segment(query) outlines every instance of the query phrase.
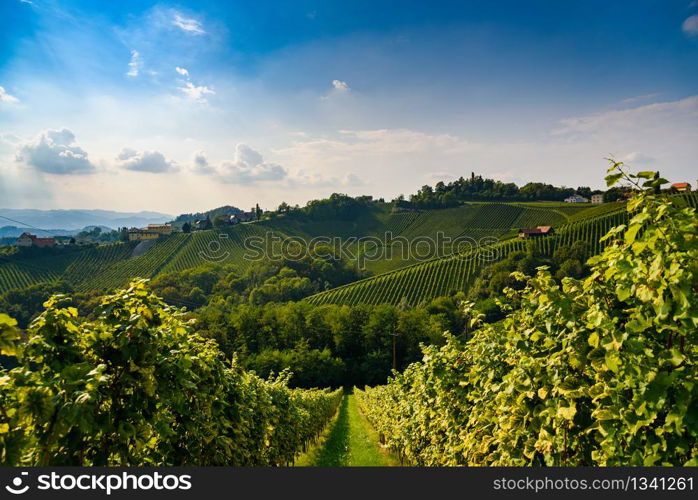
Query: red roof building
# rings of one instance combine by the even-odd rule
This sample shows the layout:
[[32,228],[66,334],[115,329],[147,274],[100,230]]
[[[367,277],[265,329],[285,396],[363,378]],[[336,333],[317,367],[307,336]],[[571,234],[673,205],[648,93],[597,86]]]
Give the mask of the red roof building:
[[31,234],[25,231],[17,240],[16,244],[19,246],[49,247],[52,247],[56,245],[56,242],[54,238],[40,238],[35,235]]
[[691,191],[691,186],[689,183],[685,182],[680,182],[682,183],[675,183],[671,185],[671,189],[673,189],[677,191],[684,192]]
[[519,232],[518,237],[523,239],[535,237],[539,237],[553,234],[554,232],[552,226],[539,226],[535,228],[528,228],[520,229]]

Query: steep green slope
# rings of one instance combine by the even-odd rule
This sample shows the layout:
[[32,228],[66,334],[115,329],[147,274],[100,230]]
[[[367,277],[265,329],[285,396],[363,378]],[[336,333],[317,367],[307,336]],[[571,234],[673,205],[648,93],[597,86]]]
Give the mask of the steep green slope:
[[35,249],[8,256],[0,256],[0,293],[13,289],[26,287],[36,283],[63,280],[75,285],[80,284],[84,280],[101,273],[115,263],[128,258],[135,244],[114,243],[95,247],[71,247],[47,249]]
[[0,294],[9,290],[19,288],[23,288],[39,282],[56,280],[59,275],[52,270],[34,266],[23,262],[15,262],[0,258]]
[[119,261],[102,272],[92,276],[79,284],[78,289],[83,290],[107,290],[121,286],[136,277],[145,278],[153,277],[169,260],[175,256],[185,242],[190,238],[190,234],[176,233],[159,241],[148,251],[140,256]]
[[413,305],[428,301],[438,296],[449,295],[459,291],[466,291],[482,267],[505,257],[512,251],[525,250],[529,244],[542,254],[552,254],[558,245],[568,245],[577,240],[582,240],[588,242],[596,254],[606,244],[598,241],[609,229],[628,220],[625,210],[617,210],[597,217],[569,223],[559,229],[556,235],[533,240],[523,240],[513,238],[488,246],[445,258],[431,260],[369,278],[311,296],[308,301],[315,304],[377,304],[384,303],[397,304],[404,302]]
[[[178,251],[169,257],[159,270],[161,272],[179,271],[201,265],[209,262],[225,264],[233,264],[243,271],[252,263],[252,252],[245,249],[245,240],[252,237],[256,237],[258,242],[262,241],[269,230],[258,224],[243,224],[222,230],[214,230],[191,233]],[[276,231],[275,236],[282,236]],[[261,247],[261,243],[254,246]]]

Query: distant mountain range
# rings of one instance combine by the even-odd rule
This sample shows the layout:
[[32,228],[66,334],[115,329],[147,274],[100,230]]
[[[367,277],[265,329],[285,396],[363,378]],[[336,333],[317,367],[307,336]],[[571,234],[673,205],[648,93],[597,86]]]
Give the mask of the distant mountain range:
[[26,209],[12,209],[0,208],[0,226],[15,226],[25,230],[33,230],[37,228],[45,229],[58,235],[68,232],[82,229],[88,226],[101,226],[115,229],[119,227],[140,227],[148,224],[161,223],[173,220],[173,215],[150,211],[132,212],[121,212],[105,210],[48,210]]
[[16,238],[25,232],[36,234],[40,237],[57,236],[57,237],[66,236],[73,236],[82,231],[89,231],[96,227],[99,227],[104,232],[108,232],[112,229],[106,226],[87,226],[83,228],[67,230],[65,229],[42,229],[40,230],[23,226],[15,226],[9,225],[0,227],[0,239],[5,238]]

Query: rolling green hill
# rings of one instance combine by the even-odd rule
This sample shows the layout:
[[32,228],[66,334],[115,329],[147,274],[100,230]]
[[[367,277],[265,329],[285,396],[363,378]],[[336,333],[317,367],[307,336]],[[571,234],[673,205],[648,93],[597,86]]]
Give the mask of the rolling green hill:
[[[471,238],[482,245],[482,238],[497,238],[505,241],[495,246],[503,254],[524,244],[517,240],[507,241],[515,236],[518,228],[551,225],[560,230],[556,236],[536,243],[547,247],[579,236],[585,239],[594,237],[614,219],[607,217],[622,209],[623,203],[572,206],[557,202],[505,203],[470,202],[453,208],[426,210],[409,210],[395,211],[389,204],[374,204],[350,220],[320,220],[286,217],[229,227],[224,230],[213,230],[190,233],[177,233],[159,240],[143,254],[132,258],[135,243],[117,243],[95,247],[78,247],[55,249],[36,249],[11,255],[0,255],[0,293],[40,282],[65,280],[81,291],[108,290],[121,286],[136,277],[152,278],[163,272],[179,271],[211,262],[233,264],[243,271],[252,263],[243,257],[245,239],[251,236],[262,237],[271,232],[277,236],[289,236],[308,240],[317,236],[348,238],[372,237],[381,242],[387,233],[410,244],[443,236],[453,238]],[[374,277],[310,298],[312,302],[323,303],[396,302],[405,297],[412,303],[450,291],[463,289],[476,273],[481,264],[460,247],[452,248],[447,244],[438,249],[423,245],[418,257],[394,258],[402,243],[393,242],[389,248],[379,243],[382,257],[366,262],[366,268]],[[356,255],[366,249],[355,242],[347,246]],[[687,195],[685,199],[695,204],[696,195]],[[585,225],[584,221],[597,219],[596,225]]]
[[526,250],[529,245],[542,254],[552,255],[558,245],[568,245],[577,240],[582,240],[589,243],[593,252],[598,253],[606,243],[599,242],[600,238],[614,226],[624,223],[628,217],[624,207],[620,206],[596,217],[580,218],[561,227],[555,235],[529,240],[510,238],[495,244],[448,257],[431,260],[369,278],[311,296],[307,300],[314,304],[345,304],[349,305],[390,303],[396,305],[403,302],[413,305],[428,301],[434,298],[466,290],[482,267],[505,257],[512,251]]

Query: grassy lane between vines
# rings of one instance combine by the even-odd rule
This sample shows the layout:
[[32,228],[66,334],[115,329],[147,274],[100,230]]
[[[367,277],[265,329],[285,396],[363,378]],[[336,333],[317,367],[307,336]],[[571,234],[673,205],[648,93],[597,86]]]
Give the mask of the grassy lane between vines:
[[340,405],[339,411],[334,423],[330,425],[321,438],[318,445],[302,456],[296,462],[295,466],[341,467],[366,466],[393,466],[398,465],[397,460],[379,446],[377,434],[360,412],[353,395],[347,394]]

